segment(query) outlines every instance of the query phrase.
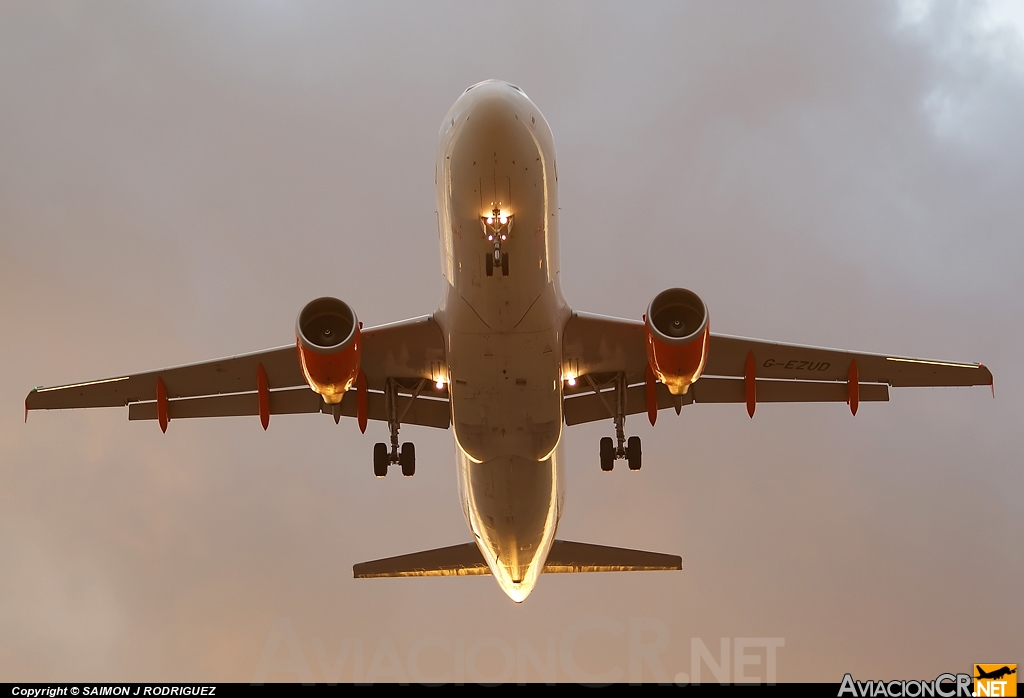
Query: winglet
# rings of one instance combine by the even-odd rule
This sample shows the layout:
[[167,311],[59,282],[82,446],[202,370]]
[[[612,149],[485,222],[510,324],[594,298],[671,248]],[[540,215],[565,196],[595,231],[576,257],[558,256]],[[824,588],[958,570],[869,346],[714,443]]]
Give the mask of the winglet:
[[26,397],[24,408],[24,421],[27,425],[27,420],[29,409],[28,401],[28,397]]
[[[989,370],[990,380],[990,386],[993,399],[995,397],[994,392],[994,377]],[[979,367],[984,368],[982,369],[988,370],[984,364],[978,363]]]

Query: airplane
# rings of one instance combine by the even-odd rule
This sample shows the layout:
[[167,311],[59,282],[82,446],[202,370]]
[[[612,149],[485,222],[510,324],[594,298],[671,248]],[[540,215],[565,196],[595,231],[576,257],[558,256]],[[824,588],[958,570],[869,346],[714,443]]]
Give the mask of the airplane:
[[986,679],[999,680],[1006,676],[1011,675],[1016,673],[1016,668],[1011,669],[1010,667],[1005,665],[998,669],[988,672],[981,669],[980,666],[976,665],[978,675],[973,678],[979,679]]
[[391,440],[373,445],[373,475],[383,477],[396,465],[406,477],[416,473],[415,444],[399,441],[402,424],[453,430],[461,504],[472,542],[354,565],[354,577],[492,575],[508,597],[520,604],[533,590],[541,573],[682,569],[681,556],[559,540],[555,536],[564,507],[563,428],[595,421],[609,421],[612,434],[599,439],[598,460],[604,473],[623,460],[630,472],[642,469],[640,437],[625,435],[626,416],[645,413],[653,426],[660,411],[700,403],[742,403],[752,418],[759,402],[845,402],[855,416],[860,402],[887,401],[890,386],[992,386],[992,373],[982,365],[817,348],[711,333],[707,305],[694,291],[673,287],[654,296],[640,321],[575,311],[562,296],[559,273],[558,175],[552,133],[542,113],[518,86],[490,79],[466,88],[443,120],[436,157],[435,176],[441,268],[447,283],[439,306],[431,315],[365,328],[347,303],[329,296],[310,301],[297,315],[294,344],[211,361],[30,391],[25,402],[25,419],[29,410],[128,406],[128,420],[156,420],[163,432],[174,419],[257,415],[266,430],[272,414],[318,413],[355,419],[362,433],[370,420],[386,422]]

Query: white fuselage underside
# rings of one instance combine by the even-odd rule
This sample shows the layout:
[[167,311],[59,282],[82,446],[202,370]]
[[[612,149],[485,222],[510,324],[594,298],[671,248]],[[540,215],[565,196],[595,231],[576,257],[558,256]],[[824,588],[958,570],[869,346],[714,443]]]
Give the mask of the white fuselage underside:
[[[516,601],[523,601],[535,585],[553,542],[562,507],[563,477],[561,464],[562,404],[561,333],[570,313],[561,293],[558,275],[558,211],[554,149],[550,129],[538,109],[520,90],[504,82],[488,81],[468,89],[452,107],[443,124],[436,165],[438,219],[443,271],[449,285],[436,316],[445,336],[452,418],[458,457],[460,493],[467,522],[486,561],[505,592]],[[496,208],[513,223],[500,249],[508,257],[508,276],[504,275],[499,261],[487,275],[488,260],[495,252],[483,219]]]

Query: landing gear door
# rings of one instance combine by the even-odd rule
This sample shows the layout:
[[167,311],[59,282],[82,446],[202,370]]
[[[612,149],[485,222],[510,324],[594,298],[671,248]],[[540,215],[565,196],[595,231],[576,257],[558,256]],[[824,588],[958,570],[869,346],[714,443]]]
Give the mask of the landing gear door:
[[495,209],[507,214],[512,213],[510,185],[510,178],[497,176],[481,177],[480,189],[481,201],[480,210],[482,217],[490,214]]

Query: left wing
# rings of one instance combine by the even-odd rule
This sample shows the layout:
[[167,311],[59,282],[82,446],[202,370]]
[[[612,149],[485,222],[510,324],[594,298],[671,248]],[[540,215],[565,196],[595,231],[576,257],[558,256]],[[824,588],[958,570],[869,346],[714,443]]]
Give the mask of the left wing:
[[[307,386],[299,363],[296,345],[292,345],[205,362],[60,386],[34,388],[25,401],[26,419],[29,410],[128,406],[130,420],[157,419],[157,381],[164,383],[169,419],[260,414],[257,376],[261,365],[267,380],[270,414],[329,413],[337,416],[356,416],[356,401],[353,391],[346,395],[336,411],[323,403],[321,397]],[[446,389],[437,390],[431,383],[443,376],[445,349],[440,329],[430,315],[362,330],[361,367],[367,378],[369,419],[387,420],[383,390],[387,379],[395,380],[397,385],[397,409],[403,423],[448,428],[450,421]]]
[[[993,385],[992,374],[984,365],[854,352],[766,341],[711,333],[708,344],[707,359],[702,375],[685,395],[673,396],[663,384],[656,384],[656,409],[675,408],[694,403],[746,403],[751,414],[755,402],[852,402],[888,401],[888,387]],[[647,412],[645,374],[648,363],[644,322],[575,312],[566,325],[563,341],[564,371],[577,384],[565,390],[564,412],[566,425],[609,419],[615,415],[615,376],[625,374],[625,415]]]

